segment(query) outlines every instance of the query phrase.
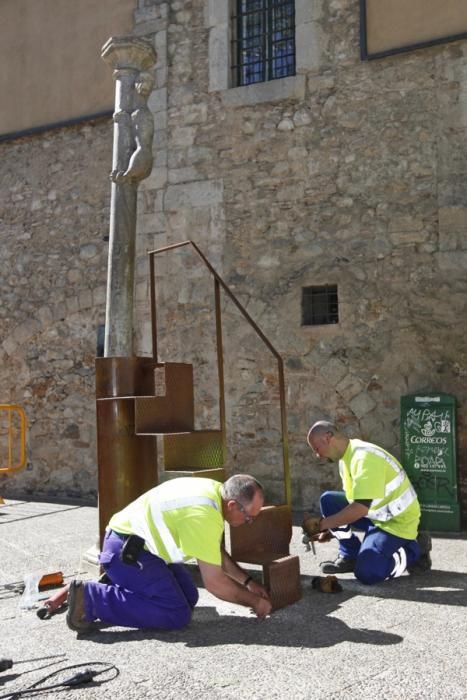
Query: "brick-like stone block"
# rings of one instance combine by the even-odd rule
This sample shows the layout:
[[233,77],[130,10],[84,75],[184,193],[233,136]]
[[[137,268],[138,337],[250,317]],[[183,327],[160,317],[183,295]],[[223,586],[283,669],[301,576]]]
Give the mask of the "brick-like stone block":
[[299,557],[295,555],[281,558],[267,563],[263,565],[263,584],[269,592],[273,608],[273,611],[294,603],[301,599],[302,591],[301,593],[300,572]]

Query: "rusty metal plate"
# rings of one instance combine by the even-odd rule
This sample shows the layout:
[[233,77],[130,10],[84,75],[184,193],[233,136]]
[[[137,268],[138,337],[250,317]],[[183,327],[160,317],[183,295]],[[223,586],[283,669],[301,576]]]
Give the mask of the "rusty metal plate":
[[96,376],[96,399],[121,396],[154,395],[154,362],[152,358],[144,357],[107,357],[105,358],[96,358],[95,362]]
[[99,500],[99,525],[101,541],[110,517],[147,490],[157,485],[157,447],[156,438],[152,436],[136,436],[134,428],[134,399],[130,398],[97,400],[97,437]]
[[298,556],[287,556],[263,565],[263,583],[269,593],[272,603],[273,611],[284,607],[300,600],[302,595],[300,579],[300,568]]
[[285,505],[279,506],[265,506],[253,523],[229,529],[230,533],[231,555],[235,561],[260,564],[289,555],[289,546],[292,535],[292,518],[290,506]]
[[193,368],[191,364],[179,363],[165,363],[155,365],[155,373],[160,373],[160,368],[164,370],[164,381],[158,380],[158,387],[163,386],[164,395],[158,396],[135,397],[135,424],[137,434],[159,434],[190,431],[194,430],[194,407]]
[[222,467],[224,463],[223,436],[221,431],[217,430],[207,430],[203,431],[197,431],[189,434],[164,436],[164,465],[166,470],[192,470]]

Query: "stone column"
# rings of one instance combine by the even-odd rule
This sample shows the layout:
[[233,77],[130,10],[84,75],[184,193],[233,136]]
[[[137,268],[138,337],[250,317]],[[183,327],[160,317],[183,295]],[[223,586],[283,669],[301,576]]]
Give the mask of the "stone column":
[[115,95],[114,128],[109,245],[104,357],[117,356],[130,357],[132,353],[136,218],[137,189],[139,182],[150,174],[152,167],[152,152],[153,118],[146,104],[146,100],[152,89],[152,76],[147,71],[155,65],[156,53],[150,41],[136,37],[115,37],[109,39],[103,47],[101,54],[104,61],[112,68],[116,86]]

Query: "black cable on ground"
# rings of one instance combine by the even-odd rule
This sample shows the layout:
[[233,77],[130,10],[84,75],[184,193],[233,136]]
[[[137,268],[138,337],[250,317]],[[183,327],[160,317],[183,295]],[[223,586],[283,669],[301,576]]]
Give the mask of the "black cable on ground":
[[[0,695],[0,700],[7,698],[13,699],[32,694],[38,694],[45,691],[54,689],[75,687],[92,681],[96,677],[112,670],[116,673],[110,678],[101,680],[100,683],[104,683],[114,679],[119,675],[120,671],[115,665],[104,662],[96,661],[71,665],[58,669],[37,681],[23,690],[10,691],[10,692]],[[37,686],[65,671],[85,667],[84,671],[78,672],[62,681],[40,687]],[[103,670],[92,670],[91,666],[104,666]]]

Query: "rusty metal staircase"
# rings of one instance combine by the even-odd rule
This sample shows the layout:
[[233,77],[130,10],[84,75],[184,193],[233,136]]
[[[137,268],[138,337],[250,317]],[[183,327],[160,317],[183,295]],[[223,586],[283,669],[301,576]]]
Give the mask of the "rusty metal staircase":
[[[152,343],[152,357],[100,358],[96,359],[96,386],[97,408],[100,522],[101,536],[111,515],[146,490],[158,484],[157,463],[157,437],[162,435],[164,476],[203,476],[224,481],[226,456],[226,423],[221,305],[221,290],[227,295],[276,359],[277,363],[282,441],[284,500],[283,504],[266,506],[253,524],[230,530],[230,549],[234,560],[262,565],[264,578],[274,597],[276,608],[300,598],[298,557],[290,557],[289,545],[292,533],[291,496],[283,361],[279,354],[193,241],[185,241],[149,252]],[[158,361],[155,256],[186,246],[190,247],[204,264],[214,279],[214,293],[219,402],[219,426],[209,430],[195,430],[193,365],[184,363]],[[140,465],[135,475],[134,461]]]

